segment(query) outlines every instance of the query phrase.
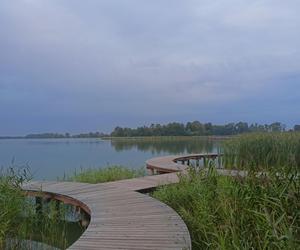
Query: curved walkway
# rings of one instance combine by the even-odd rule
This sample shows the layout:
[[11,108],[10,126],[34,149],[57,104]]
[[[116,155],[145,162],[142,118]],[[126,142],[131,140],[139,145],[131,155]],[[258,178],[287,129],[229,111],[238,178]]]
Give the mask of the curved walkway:
[[165,204],[147,195],[140,193],[140,191],[152,189],[161,185],[174,183],[178,182],[178,177],[176,172],[185,170],[188,166],[176,163],[181,160],[182,164],[190,159],[217,158],[216,154],[203,155],[202,153],[197,155],[177,156],[171,156],[155,158],[147,161],[147,168],[153,172],[164,173],[160,175],[155,175],[132,179],[99,184],[90,184],[71,182],[60,182],[40,181],[30,182],[23,187],[30,194],[41,191],[45,195],[77,206],[89,213],[91,218],[90,223],[87,229],[83,234],[69,249],[130,249],[145,250],[156,249],[160,250],[164,249],[168,250],[175,249],[191,249],[191,240],[187,227],[179,215],[171,208]]

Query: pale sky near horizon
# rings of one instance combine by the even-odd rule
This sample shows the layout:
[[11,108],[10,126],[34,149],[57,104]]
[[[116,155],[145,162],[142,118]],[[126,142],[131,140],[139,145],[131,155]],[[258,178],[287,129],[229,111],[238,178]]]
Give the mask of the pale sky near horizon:
[[194,120],[221,124],[240,121],[267,123],[279,121],[289,126],[300,123],[300,0],[294,0],[225,0],[156,0],[152,1],[138,0],[85,0],[0,0],[0,135],[17,135],[42,132],[54,132],[109,131],[118,125],[130,127],[175,121],[184,122]]

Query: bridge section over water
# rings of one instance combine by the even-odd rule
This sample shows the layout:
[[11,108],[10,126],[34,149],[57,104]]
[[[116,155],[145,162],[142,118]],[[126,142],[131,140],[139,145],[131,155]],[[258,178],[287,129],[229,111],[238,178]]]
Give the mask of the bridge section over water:
[[83,235],[69,248],[76,250],[78,249],[87,250],[105,249],[110,250],[114,249],[149,250],[155,249],[160,250],[191,249],[191,241],[189,232],[186,225],[181,218],[172,208],[142,192],[159,186],[178,182],[177,172],[181,171],[185,171],[188,166],[181,164],[192,159],[196,159],[217,158],[216,154],[200,155],[176,156],[171,156],[156,158],[147,161],[147,168],[154,173],[155,172],[161,174],[100,184],[90,184],[71,182],[62,182],[40,181],[31,182],[23,187],[31,195],[35,192],[40,192],[44,195],[68,203],[72,204],[82,209],[90,215],[90,223]]

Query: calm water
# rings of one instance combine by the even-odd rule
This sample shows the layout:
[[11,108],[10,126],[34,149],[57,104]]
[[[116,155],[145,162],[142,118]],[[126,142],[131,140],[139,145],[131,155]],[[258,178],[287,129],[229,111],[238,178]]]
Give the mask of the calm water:
[[0,140],[0,167],[10,167],[13,161],[15,165],[20,166],[28,164],[35,179],[44,180],[54,180],[67,174],[71,174],[76,170],[81,168],[102,167],[114,164],[126,166],[132,168],[139,168],[145,165],[146,160],[153,157],[174,154],[179,154],[209,152],[216,152],[220,144],[220,141],[206,139],[204,138],[180,138],[176,139],[116,139],[112,140],[90,139],[27,139],[5,140]]

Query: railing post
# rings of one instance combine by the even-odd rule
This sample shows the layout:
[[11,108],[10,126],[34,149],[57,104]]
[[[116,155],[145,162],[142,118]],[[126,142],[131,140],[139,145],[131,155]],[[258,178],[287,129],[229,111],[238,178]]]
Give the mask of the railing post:
[[41,197],[36,196],[35,199],[36,207],[35,205],[36,210],[36,214],[40,215],[42,214],[43,202],[43,198]]

